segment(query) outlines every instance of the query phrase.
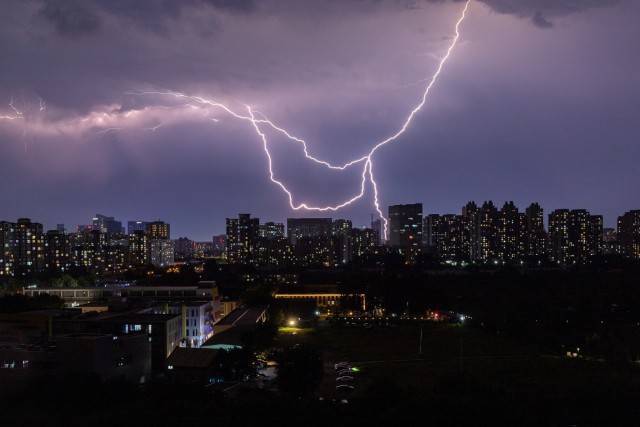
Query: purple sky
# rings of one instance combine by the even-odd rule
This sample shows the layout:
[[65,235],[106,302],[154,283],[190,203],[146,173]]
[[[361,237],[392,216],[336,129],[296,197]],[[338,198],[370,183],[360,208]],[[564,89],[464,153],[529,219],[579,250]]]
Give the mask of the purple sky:
[[[248,211],[266,221],[314,214],[290,211],[285,194],[268,179],[265,154],[250,122],[236,120],[219,109],[194,107],[168,96],[137,95],[141,91],[175,91],[216,99],[243,113],[246,103],[308,143],[312,154],[338,164],[363,155],[374,143],[394,133],[417,101],[450,42],[463,2],[439,0],[186,0],[76,0],[55,1],[5,0],[0,18],[0,135],[0,220],[28,216],[51,227],[60,222],[72,228],[101,212],[122,220],[162,218],[172,224],[172,235],[204,240],[224,231],[224,218]],[[381,204],[423,202],[425,213],[456,213],[467,200],[513,200],[523,209],[533,200],[541,203],[547,213],[556,208],[585,208],[605,216],[605,224],[612,226],[620,213],[640,206],[640,46],[640,2],[629,0],[474,0],[461,30],[462,37],[428,99],[408,131],[397,142],[378,151],[374,163]],[[293,190],[299,203],[336,204],[358,192],[360,168],[331,172],[304,159],[301,148],[268,131],[277,176]],[[321,215],[352,218],[355,225],[366,225],[373,210],[371,190],[343,212]]]

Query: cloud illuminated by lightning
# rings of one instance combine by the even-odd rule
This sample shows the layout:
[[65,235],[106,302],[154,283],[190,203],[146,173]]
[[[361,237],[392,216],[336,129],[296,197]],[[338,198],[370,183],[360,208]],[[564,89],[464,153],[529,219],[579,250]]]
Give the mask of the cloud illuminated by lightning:
[[[293,135],[285,129],[277,125],[260,112],[261,118],[256,118],[256,113],[251,107],[247,106],[248,115],[243,115],[234,111],[226,105],[214,100],[205,98],[201,96],[193,96],[178,92],[158,91],[132,92],[138,95],[165,95],[187,100],[204,106],[221,109],[237,119],[249,121],[262,142],[268,163],[268,169],[270,180],[279,187],[287,195],[290,207],[294,210],[302,210],[323,212],[330,211],[336,211],[349,205],[362,198],[365,193],[366,184],[368,180],[373,190],[374,206],[384,225],[384,238],[386,239],[388,228],[388,222],[380,207],[379,196],[379,188],[373,173],[373,156],[378,149],[396,140],[405,133],[416,115],[426,104],[429,94],[437,81],[446,63],[460,39],[460,27],[466,16],[471,0],[467,0],[459,18],[455,25],[455,34],[444,56],[440,58],[435,72],[429,80],[423,92],[419,103],[415,105],[398,130],[390,136],[378,142],[364,155],[349,161],[341,165],[335,165],[310,154],[306,141]],[[292,193],[285,184],[276,177],[273,168],[272,159],[266,134],[261,129],[260,125],[267,125],[290,140],[300,144],[303,148],[305,158],[333,170],[344,170],[354,165],[363,163],[360,189],[358,193],[340,204],[324,206],[316,206],[303,202],[296,203]]]
[[24,119],[24,114],[15,107],[13,98],[11,98],[8,105],[13,110],[14,114],[12,115],[0,115],[0,120],[13,120]]
[[[433,75],[425,80],[426,84],[419,101],[411,110],[398,129],[391,135],[377,142],[365,153],[342,164],[335,164],[317,157],[312,154],[306,141],[268,119],[266,115],[246,105],[246,112],[240,113],[221,102],[201,96],[197,96],[171,91],[145,91],[127,92],[132,95],[146,95],[169,96],[184,101],[183,106],[190,111],[203,112],[208,119],[218,123],[218,118],[207,117],[211,110],[221,110],[234,118],[249,123],[262,143],[267,160],[269,179],[286,194],[291,209],[321,212],[336,211],[350,205],[363,197],[369,184],[373,194],[373,203],[376,211],[384,225],[384,238],[387,238],[388,224],[380,206],[380,187],[375,178],[374,171],[374,155],[380,148],[397,140],[405,133],[416,116],[426,104],[429,95],[460,38],[460,28],[467,14],[471,0],[466,0],[461,13],[455,24],[455,33],[443,57],[438,59],[438,65]],[[357,193],[334,205],[317,206],[310,203],[297,201],[293,193],[277,176],[274,170],[268,139],[264,129],[266,127],[282,135],[289,141],[301,146],[306,159],[329,169],[341,171],[361,164],[360,187]],[[132,121],[141,125],[142,130],[154,132],[166,123],[156,119],[150,123],[143,113],[154,114],[154,108],[169,108],[160,106],[126,111],[122,111],[122,106],[104,106],[100,110],[92,112],[84,117],[59,123],[54,128],[55,132],[61,133],[73,130],[89,130],[101,134],[128,129],[121,126],[121,120]],[[8,106],[14,111],[13,115],[0,115],[0,120],[16,120],[25,118],[24,114],[15,107],[12,98]],[[39,112],[47,110],[45,102],[40,98]],[[40,131],[52,131],[43,124],[37,123]]]

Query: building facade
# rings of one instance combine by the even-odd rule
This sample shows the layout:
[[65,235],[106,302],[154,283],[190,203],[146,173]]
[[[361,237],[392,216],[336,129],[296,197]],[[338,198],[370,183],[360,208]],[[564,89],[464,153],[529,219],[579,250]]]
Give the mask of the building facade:
[[397,205],[389,206],[388,212],[389,224],[389,243],[391,247],[399,251],[405,257],[408,262],[414,262],[421,251],[422,244],[423,220],[422,203],[417,204]]

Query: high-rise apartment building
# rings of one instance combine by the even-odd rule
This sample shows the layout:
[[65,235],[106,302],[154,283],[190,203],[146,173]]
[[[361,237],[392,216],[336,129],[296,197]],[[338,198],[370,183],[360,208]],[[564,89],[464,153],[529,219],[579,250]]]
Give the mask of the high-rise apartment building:
[[151,222],[147,222],[145,231],[150,239],[161,239],[165,240],[170,239],[170,225],[163,221],[153,221]]
[[479,209],[475,202],[470,201],[462,208],[461,231],[462,260],[469,261],[474,261],[478,259],[478,234],[477,229],[479,214]]
[[350,262],[352,258],[352,223],[350,220],[340,219],[333,220],[332,231],[336,262],[346,264]]
[[285,236],[285,227],[283,223],[268,222],[259,225],[259,238],[273,239],[282,238]]
[[238,218],[226,218],[226,230],[227,234],[226,245],[226,251],[228,262],[232,264],[252,264],[256,262],[254,255],[256,252],[256,246],[259,234],[259,218],[251,218],[251,214],[239,214]]
[[513,201],[505,203],[499,213],[497,224],[497,258],[504,262],[511,263],[522,259],[524,251],[524,235],[526,218],[525,215],[520,213]]
[[44,259],[44,241],[43,228],[42,224],[32,222],[27,218],[20,218],[17,222],[14,231],[14,258],[16,274],[23,275],[23,276],[38,272],[43,270],[45,264]]
[[16,224],[14,223],[4,221],[0,221],[0,277],[7,277],[15,275],[14,261],[15,231]]
[[131,235],[132,234],[137,231],[142,232],[146,232],[147,228],[148,222],[137,220],[135,221],[128,221],[127,226],[127,234]]
[[640,210],[632,210],[619,217],[617,223],[617,238],[620,250],[624,256],[635,259],[640,259]]
[[45,236],[45,268],[50,271],[64,272],[68,270],[71,264],[71,258],[69,236],[62,231],[56,230],[49,230]]
[[547,258],[548,247],[547,242],[547,234],[544,227],[544,211],[538,203],[532,203],[526,210],[525,214],[524,247],[524,257],[529,261],[541,262]]
[[498,211],[492,201],[485,201],[478,211],[476,227],[476,241],[477,247],[476,256],[476,260],[485,263],[494,261],[499,257],[498,248],[499,238],[498,234],[499,220]]
[[121,222],[116,220],[112,217],[99,214],[96,214],[92,221],[92,226],[93,230],[111,234],[124,234],[124,229]]
[[168,239],[153,238],[149,240],[149,263],[156,267],[165,267],[174,263],[174,242]]
[[602,246],[603,224],[602,216],[590,214],[587,210],[581,209],[575,210],[559,209],[549,214],[549,229],[550,257],[551,261],[563,265],[585,264],[591,262],[593,258],[601,253]]
[[335,255],[333,237],[333,222],[331,218],[287,218],[287,237],[294,250],[295,258],[300,264],[309,266],[314,265],[324,265],[326,266],[335,264]]
[[390,233],[389,236],[389,242],[390,246],[400,251],[405,257],[408,262],[414,262],[421,251],[422,245],[423,219],[421,202],[416,204],[398,205],[389,206],[388,211]]

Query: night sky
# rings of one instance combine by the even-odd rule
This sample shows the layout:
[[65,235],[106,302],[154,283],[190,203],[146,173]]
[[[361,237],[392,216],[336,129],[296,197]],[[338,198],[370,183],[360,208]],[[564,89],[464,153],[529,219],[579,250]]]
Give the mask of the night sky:
[[[439,0],[261,0],[249,1],[227,0],[72,0],[57,1],[3,0],[0,15],[0,181],[0,219],[13,220],[24,215],[51,227],[64,222],[70,230],[101,212],[124,221],[162,219],[172,223],[172,237],[186,236],[203,241],[224,230],[224,218],[248,211],[265,221],[315,215],[290,211],[285,194],[268,179],[266,156],[250,122],[236,120],[219,109],[194,106],[169,96],[141,95],[141,91],[175,91],[212,98],[243,112],[247,103],[296,136],[306,139],[313,155],[340,164],[365,153],[374,143],[394,133],[417,101],[451,40],[463,2]],[[458,213],[467,200],[514,200],[523,210],[531,201],[539,201],[547,213],[556,208],[586,208],[605,217],[605,226],[613,226],[619,213],[640,207],[640,1],[628,0],[474,0],[461,29],[462,36],[423,108],[401,139],[377,152],[374,163],[381,205],[422,202],[426,213]],[[337,204],[359,191],[361,168],[333,172],[305,160],[300,146],[267,129],[277,176],[295,192],[297,202]],[[343,212],[320,215],[354,219],[354,225],[366,225],[373,210],[371,190]]]

